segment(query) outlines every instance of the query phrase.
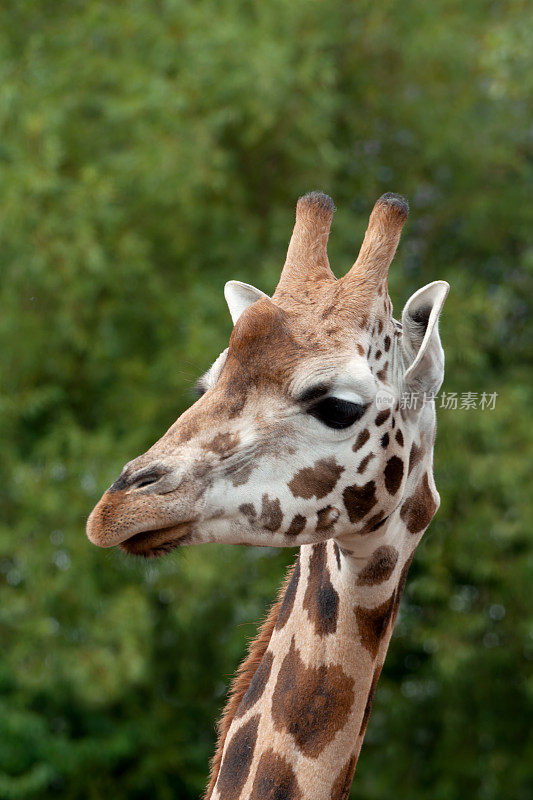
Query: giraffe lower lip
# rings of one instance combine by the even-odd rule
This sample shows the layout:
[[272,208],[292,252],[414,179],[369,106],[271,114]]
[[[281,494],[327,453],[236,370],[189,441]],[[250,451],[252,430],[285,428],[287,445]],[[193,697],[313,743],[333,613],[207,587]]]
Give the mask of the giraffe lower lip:
[[181,544],[188,532],[190,527],[190,522],[185,522],[167,527],[138,533],[130,537],[119,544],[120,548],[129,554],[147,557],[154,557],[163,555],[170,552]]

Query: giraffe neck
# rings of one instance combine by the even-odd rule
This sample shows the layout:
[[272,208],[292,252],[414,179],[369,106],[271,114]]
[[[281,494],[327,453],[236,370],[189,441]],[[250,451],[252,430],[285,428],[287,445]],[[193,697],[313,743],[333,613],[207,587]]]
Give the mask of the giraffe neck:
[[[415,543],[398,534],[405,529],[399,508],[372,538],[373,546],[367,556],[356,557],[332,540],[319,544],[302,546],[266,649],[231,723],[225,742],[220,770],[213,791],[207,795],[212,800],[255,799],[281,796],[295,800],[312,797],[316,800],[344,800],[349,790],[368,721],[374,692],[385,657]],[[405,551],[398,551],[397,540],[405,544]],[[286,794],[275,794],[282,787]]]

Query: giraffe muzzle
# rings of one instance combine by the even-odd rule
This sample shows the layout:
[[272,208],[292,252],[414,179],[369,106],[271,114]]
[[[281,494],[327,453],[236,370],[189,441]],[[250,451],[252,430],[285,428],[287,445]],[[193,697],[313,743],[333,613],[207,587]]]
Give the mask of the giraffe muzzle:
[[120,543],[119,547],[128,554],[150,558],[161,556],[166,554],[190,541],[192,531],[193,523],[189,522],[183,522],[183,523],[165,528],[138,533]]

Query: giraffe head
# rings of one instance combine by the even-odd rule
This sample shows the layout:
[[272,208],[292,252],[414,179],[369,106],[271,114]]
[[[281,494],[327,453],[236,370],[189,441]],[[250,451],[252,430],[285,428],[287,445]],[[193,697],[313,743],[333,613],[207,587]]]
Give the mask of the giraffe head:
[[417,291],[406,304],[401,323],[393,319],[386,278],[409,210],[405,199],[388,193],[376,201],[357,261],[346,275],[338,281],[330,270],[326,249],[334,207],[329,196],[313,192],[298,200],[295,225],[281,277],[272,299],[249,285],[231,281],[224,291],[234,324],[229,345],[199,382],[201,396],[148,451],[128,463],[90,515],[86,529],[91,542],[103,547],[119,546],[128,552],[145,556],[160,555],[180,545],[213,542],[275,546],[295,546],[333,538],[362,547],[412,492],[408,477],[420,461],[426,460],[434,508],[438,498],[430,475],[435,423],[433,402],[401,409],[400,397],[409,392],[436,393],[443,379],[444,357],[438,333],[438,320],[449,286],[440,280]]

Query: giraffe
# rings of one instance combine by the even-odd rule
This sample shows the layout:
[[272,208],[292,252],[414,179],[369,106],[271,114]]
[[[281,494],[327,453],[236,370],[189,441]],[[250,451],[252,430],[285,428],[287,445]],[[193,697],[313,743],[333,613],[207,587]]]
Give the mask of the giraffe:
[[[433,478],[433,451],[436,429],[434,400],[443,378],[444,360],[437,322],[450,286],[437,280],[411,295],[398,322],[393,318],[386,280],[409,209],[400,195],[385,194],[375,203],[357,260],[345,276],[336,280],[328,262],[327,243],[335,205],[329,197],[316,191],[298,199],[294,228],[280,280],[272,297],[249,285],[232,280],[225,286],[225,294],[234,325],[228,346],[199,382],[200,397],[147,452],[129,462],[92,511],[86,527],[92,543],[147,557],[164,554],[179,546],[211,542],[299,548],[297,559],[236,676],[220,727],[205,800],[346,800],[349,792],[411,559],[440,502]],[[428,402],[405,405],[399,402],[403,392],[424,393]]]

